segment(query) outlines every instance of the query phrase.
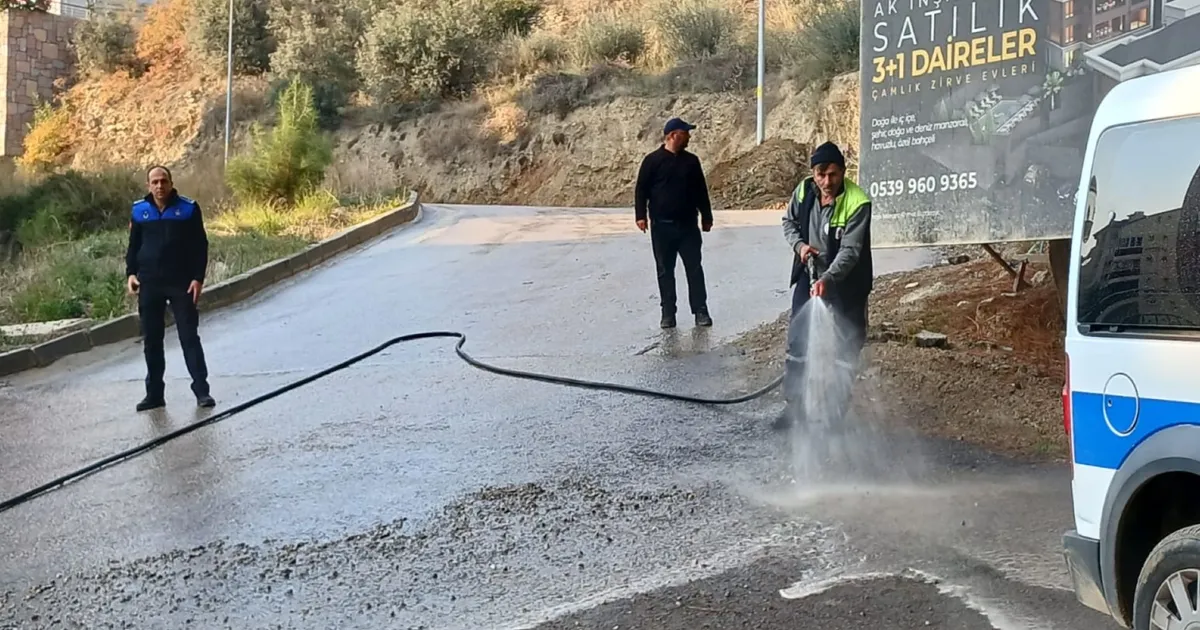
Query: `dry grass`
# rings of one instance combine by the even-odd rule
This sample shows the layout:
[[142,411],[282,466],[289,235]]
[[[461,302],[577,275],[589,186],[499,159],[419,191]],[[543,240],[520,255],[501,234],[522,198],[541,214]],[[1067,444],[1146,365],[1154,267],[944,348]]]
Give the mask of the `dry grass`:
[[487,107],[487,112],[481,126],[483,135],[503,144],[510,144],[516,141],[526,131],[529,122],[527,112],[522,108],[515,101],[519,95],[519,90],[515,87],[503,87],[492,89],[486,92],[483,99]]
[[151,66],[160,68],[177,66],[190,60],[191,52],[187,44],[187,38],[181,35],[186,32],[188,21],[193,9],[191,0],[159,0],[148,7],[143,24],[138,34],[135,49],[137,57]]
[[328,190],[322,189],[300,198],[294,206],[288,207],[273,203],[249,203],[222,210],[208,222],[210,232],[219,236],[233,236],[251,234],[263,237],[289,237],[311,242],[328,238],[356,224],[378,216],[407,202],[406,194],[379,195],[362,199],[343,199]]
[[360,157],[348,160],[344,158],[335,161],[327,171],[324,186],[328,189],[340,191],[344,195],[354,198],[375,198],[396,195],[395,191],[404,189],[404,185],[397,170],[388,158],[376,154],[364,155]]

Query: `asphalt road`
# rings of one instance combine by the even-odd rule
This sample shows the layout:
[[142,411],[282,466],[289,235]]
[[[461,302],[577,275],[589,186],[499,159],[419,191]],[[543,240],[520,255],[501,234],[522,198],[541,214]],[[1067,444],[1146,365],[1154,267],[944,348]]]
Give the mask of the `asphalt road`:
[[[775,410],[769,403],[711,408],[512,380],[472,370],[454,357],[448,340],[403,346],[0,516],[0,628],[204,627],[285,628],[796,628],[818,620],[821,628],[1106,628],[1068,594],[1056,544],[1070,521],[1067,471],[1022,467],[953,446],[869,433],[850,444],[887,464],[885,477],[816,484],[793,475],[804,452],[766,426]],[[721,213],[704,249],[715,328],[657,331],[657,298],[648,237],[632,230],[627,212],[485,207],[428,207],[420,222],[233,308],[205,317],[201,327],[220,409],[319,370],[396,335],[423,330],[463,330],[472,354],[508,366],[707,395],[748,391],[722,342],[786,310],[789,254],[782,245],[777,213]],[[132,343],[79,355],[0,385],[0,495],[5,497],[197,419],[177,343],[168,337],[168,410],[141,416],[132,411],[141,394],[141,347]],[[920,252],[879,252],[878,273],[921,264]]]

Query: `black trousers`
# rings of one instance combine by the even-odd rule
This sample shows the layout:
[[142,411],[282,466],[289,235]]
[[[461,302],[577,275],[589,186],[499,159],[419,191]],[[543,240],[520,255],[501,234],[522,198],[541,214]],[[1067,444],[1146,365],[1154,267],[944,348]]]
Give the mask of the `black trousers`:
[[690,308],[693,313],[707,312],[707,296],[701,259],[702,231],[695,221],[673,222],[660,220],[651,223],[651,239],[656,265],[662,315],[675,315],[677,310],[677,297],[675,271],[676,258],[682,259],[688,287]]
[[139,312],[143,336],[143,345],[147,369],[145,381],[147,396],[161,398],[164,394],[165,357],[164,352],[165,319],[168,303],[171,308],[188,371],[192,379],[192,391],[197,396],[209,395],[208,373],[204,353],[198,331],[199,313],[186,286],[156,283],[143,283],[139,290]]

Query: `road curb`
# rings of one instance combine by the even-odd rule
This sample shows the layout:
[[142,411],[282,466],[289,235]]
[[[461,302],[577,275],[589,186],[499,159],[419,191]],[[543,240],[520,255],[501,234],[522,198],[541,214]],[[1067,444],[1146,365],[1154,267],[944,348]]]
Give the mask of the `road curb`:
[[32,349],[28,347],[26,347],[4,353],[0,353],[0,375],[4,375],[18,372],[30,369],[37,366],[37,359]]
[[31,349],[39,366],[48,365],[68,355],[86,351],[93,347],[87,330],[81,330],[34,345]]
[[[413,191],[406,204],[372,219],[349,228],[329,238],[314,244],[293,255],[270,262],[205,289],[199,310],[206,312],[225,307],[246,299],[279,282],[324,263],[335,256],[369,241],[417,218],[420,211],[419,193]],[[40,367],[45,367],[66,356],[139,336],[141,327],[138,314],[128,314],[35,345],[0,354],[0,377]]]

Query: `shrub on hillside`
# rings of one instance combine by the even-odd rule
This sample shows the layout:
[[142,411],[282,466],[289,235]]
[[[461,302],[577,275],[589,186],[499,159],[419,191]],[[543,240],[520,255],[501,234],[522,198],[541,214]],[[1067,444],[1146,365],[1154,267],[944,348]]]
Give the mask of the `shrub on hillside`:
[[[267,0],[234,0],[233,64],[235,73],[250,75],[260,74],[268,69],[270,57],[275,45],[268,28]],[[197,50],[215,62],[220,59],[220,67],[224,70],[228,46],[229,0],[193,0],[194,20],[191,26],[191,35]]]
[[144,193],[141,183],[127,172],[116,171],[84,174],[75,170],[46,176],[26,189],[0,198],[0,232],[15,232],[20,243],[26,247],[30,247],[75,239],[94,232],[121,227],[128,223],[130,203]]
[[252,147],[249,153],[231,160],[228,171],[228,184],[240,201],[254,201],[291,203],[320,184],[332,159],[332,149],[330,141],[320,130],[311,86],[299,81],[293,81],[280,97],[276,124],[269,132],[256,125],[252,131]]
[[33,122],[23,141],[23,153],[15,161],[26,173],[47,173],[66,165],[70,158],[70,112],[62,107],[56,109],[48,103],[42,103],[35,109]]
[[499,33],[496,24],[486,12],[479,10],[480,2],[440,2],[428,7],[406,4],[395,5],[379,14],[367,32],[358,57],[358,67],[366,88],[378,102],[397,103],[461,94],[469,91],[486,73],[488,56]]
[[603,64],[593,67],[583,75],[563,72],[539,76],[533,81],[532,85],[520,95],[519,104],[528,112],[538,114],[551,114],[561,118],[578,108],[589,103],[599,88],[616,83],[628,82],[634,72],[631,70]]
[[738,15],[725,3],[720,0],[690,0],[674,1],[668,0],[663,6],[661,13],[662,19],[657,23],[662,31],[667,49],[675,59],[682,60],[707,58],[723,52],[736,38],[740,20]]
[[81,21],[72,34],[72,44],[77,57],[79,69],[85,73],[91,72],[110,73],[120,69],[127,69],[136,74],[141,72],[141,66],[135,53],[136,35],[132,25],[114,12],[105,12],[91,19]]
[[517,75],[522,77],[537,74],[551,68],[555,68],[568,59],[569,52],[566,42],[555,34],[544,32],[538,32],[524,38],[514,35],[507,37],[502,43],[494,57],[495,67],[494,73],[499,76]]
[[736,92],[753,88],[757,80],[756,69],[757,61],[755,51],[747,47],[733,46],[711,57],[683,61],[660,75],[647,78],[651,94],[707,93]]
[[800,81],[807,82],[825,81],[836,75],[857,70],[859,66],[861,15],[860,3],[850,0],[836,0],[829,3],[815,4],[806,27],[788,41],[788,48],[783,61],[789,65],[788,72]]
[[146,9],[145,16],[136,38],[135,51],[140,60],[149,65],[172,65],[187,59],[189,51],[188,39],[179,35],[188,32],[189,26],[192,22],[193,4],[192,0],[157,0]]
[[483,8],[500,34],[515,34],[522,37],[528,36],[539,21],[543,8],[541,0],[487,0]]
[[[311,86],[322,127],[329,128],[335,126],[339,118],[340,109],[348,103],[352,94],[359,88],[360,80],[356,65],[357,43],[366,21],[359,7],[351,3],[336,3],[325,0],[287,0],[274,3],[270,11],[270,28],[278,43],[270,59],[271,71],[279,80],[275,86],[286,86],[291,80],[299,80]],[[279,92],[278,87],[271,96],[273,101]]]
[[576,56],[580,65],[588,66],[605,62],[615,62],[636,63],[645,51],[647,43],[645,33],[641,26],[634,21],[610,13],[593,16],[583,23],[577,31]]

